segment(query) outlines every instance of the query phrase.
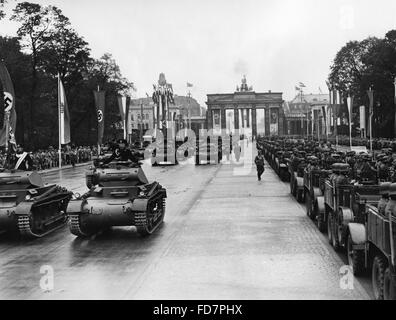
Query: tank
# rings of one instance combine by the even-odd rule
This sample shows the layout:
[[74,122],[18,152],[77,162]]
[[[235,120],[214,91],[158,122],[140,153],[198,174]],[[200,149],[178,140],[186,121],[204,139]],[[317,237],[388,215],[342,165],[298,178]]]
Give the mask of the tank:
[[64,188],[54,184],[44,184],[41,176],[36,172],[14,171],[4,171],[0,173],[0,232],[19,232],[22,236],[32,238],[40,238],[57,229],[64,225],[67,220],[67,216],[66,211],[68,203],[73,194]]
[[81,196],[77,194],[74,195],[68,206],[69,226],[71,233],[79,237],[89,237],[114,226],[136,226],[138,232],[142,235],[150,235],[161,225],[164,219],[166,205],[165,200],[167,196],[166,191],[158,182],[149,183],[141,167],[130,162],[114,162],[107,165],[100,165],[92,169],[86,174],[87,184],[91,188],[88,192]]

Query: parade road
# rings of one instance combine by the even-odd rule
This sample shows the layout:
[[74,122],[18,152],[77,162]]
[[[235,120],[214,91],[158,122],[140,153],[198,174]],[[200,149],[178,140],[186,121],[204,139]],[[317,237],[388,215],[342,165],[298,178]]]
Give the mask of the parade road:
[[[255,167],[223,163],[217,166],[195,166],[193,162],[171,167],[152,167],[147,162],[143,167],[149,180],[156,180],[166,188],[168,196],[165,223],[151,237],[140,237],[133,228],[115,228],[88,240],[75,238],[66,226],[43,238],[28,241],[6,235],[0,235],[0,299],[346,299],[370,299],[369,280],[350,277],[343,267],[347,262],[342,254],[337,254],[328,243],[326,236],[321,234],[306,215],[304,206],[297,203],[289,193],[289,184],[281,182],[267,164],[261,183],[257,181]],[[82,193],[86,191],[84,174],[88,165],[44,174],[46,182],[57,183],[75,192]]]

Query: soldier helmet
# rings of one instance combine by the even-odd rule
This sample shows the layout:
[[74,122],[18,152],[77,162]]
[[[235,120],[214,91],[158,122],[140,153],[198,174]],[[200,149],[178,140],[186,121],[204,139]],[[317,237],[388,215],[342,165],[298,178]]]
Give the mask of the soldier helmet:
[[126,145],[127,144],[127,140],[125,139],[120,139],[116,142],[119,144],[125,144]]

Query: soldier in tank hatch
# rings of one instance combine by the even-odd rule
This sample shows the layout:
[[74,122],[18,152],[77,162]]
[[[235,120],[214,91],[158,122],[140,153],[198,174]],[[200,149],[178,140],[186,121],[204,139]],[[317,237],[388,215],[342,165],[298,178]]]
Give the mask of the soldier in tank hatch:
[[108,159],[104,161],[104,164],[107,164],[115,160],[118,161],[129,161],[129,160],[135,163],[139,163],[139,159],[135,154],[134,155],[128,147],[127,149],[127,142],[125,139],[122,139],[118,140],[118,146],[114,151],[112,155]]

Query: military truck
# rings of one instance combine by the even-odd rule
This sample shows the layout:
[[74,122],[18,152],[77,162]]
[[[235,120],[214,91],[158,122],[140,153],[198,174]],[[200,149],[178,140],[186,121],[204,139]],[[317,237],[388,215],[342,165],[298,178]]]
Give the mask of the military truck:
[[366,206],[370,204],[377,204],[381,197],[379,185],[366,185],[358,183],[352,184],[348,176],[350,173],[350,165],[343,163],[337,163],[332,165],[332,173],[325,183],[325,213],[327,220],[327,229],[329,241],[336,251],[342,248],[347,248],[348,240],[349,235],[354,231],[355,223],[364,223]]
[[325,181],[328,177],[331,171],[323,169],[319,167],[308,166],[304,172],[304,194],[306,206],[306,210],[307,214],[312,220],[316,222],[318,228],[321,232],[325,232],[327,229],[325,218],[325,201],[324,197],[325,189]]
[[296,198],[298,202],[303,203],[304,201],[304,170],[306,166],[306,162],[303,155],[303,157],[292,157],[288,165],[290,177],[290,191],[292,195]]
[[290,181],[290,177],[288,165],[289,162],[291,157],[291,153],[290,152],[286,150],[281,150],[283,151],[277,151],[275,159],[274,168],[275,172],[277,173],[281,180],[285,182],[289,182]]
[[395,256],[396,236],[396,184],[392,184],[389,189],[389,193],[391,198],[384,209],[373,204],[367,204],[364,220],[357,223],[351,223],[347,247],[349,264],[352,268],[355,275],[362,275],[366,271],[371,269],[371,273],[373,293],[376,300],[396,300],[396,260]]

